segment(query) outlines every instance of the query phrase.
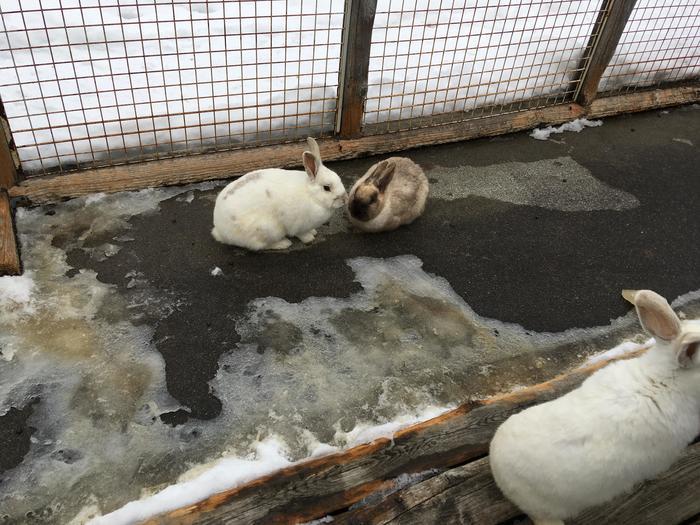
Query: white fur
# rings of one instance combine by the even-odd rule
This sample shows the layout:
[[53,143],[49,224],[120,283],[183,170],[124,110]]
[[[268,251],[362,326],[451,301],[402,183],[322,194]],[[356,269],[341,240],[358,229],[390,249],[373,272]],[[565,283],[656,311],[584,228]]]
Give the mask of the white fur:
[[700,340],[700,321],[680,322],[680,334],[669,342],[659,339],[643,356],[610,364],[590,377],[577,389],[560,398],[528,409],[509,418],[497,431],[491,443],[490,460],[493,475],[502,492],[537,523],[571,518],[586,508],[603,503],[631,489],[639,482],[654,477],[668,469],[700,431],[700,351],[681,368],[678,355],[690,343]]
[[[211,234],[217,241],[255,250],[288,248],[291,244],[289,237],[296,237],[306,243],[312,242],[316,234],[316,229],[330,219],[334,209],[343,206],[348,196],[338,175],[322,164],[318,147],[313,139],[308,140],[312,151],[304,155],[312,155],[316,162],[314,167],[307,166],[307,172],[278,169],[265,169],[251,172],[226,186],[217,197],[213,215],[214,226]],[[325,191],[324,186],[330,186],[330,191]]]

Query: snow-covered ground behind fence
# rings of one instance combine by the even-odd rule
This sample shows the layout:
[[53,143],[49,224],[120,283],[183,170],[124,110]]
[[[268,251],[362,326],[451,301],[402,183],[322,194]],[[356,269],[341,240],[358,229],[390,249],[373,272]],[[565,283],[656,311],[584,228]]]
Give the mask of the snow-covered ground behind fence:
[[[166,156],[192,151],[329,134],[335,129],[345,1],[291,0],[186,2],[152,0],[127,4],[114,0],[3,0],[0,33],[0,92],[24,169],[29,172],[56,168],[87,167],[157,155]],[[525,109],[523,101],[537,99],[540,106],[571,100],[601,0],[458,1],[454,0],[379,0],[372,41],[365,124],[428,116],[439,113],[481,110],[476,116]],[[610,90],[626,86],[640,86],[700,76],[700,2],[696,0],[640,0],[600,88]]]

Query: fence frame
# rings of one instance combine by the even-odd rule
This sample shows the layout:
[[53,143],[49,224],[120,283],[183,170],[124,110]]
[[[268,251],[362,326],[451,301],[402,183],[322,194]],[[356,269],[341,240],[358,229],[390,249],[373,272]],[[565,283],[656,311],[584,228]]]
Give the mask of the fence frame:
[[[492,115],[467,120],[450,117],[450,113],[438,115],[427,127],[374,135],[363,133],[362,123],[367,93],[369,61],[373,25],[377,0],[346,0],[342,45],[335,136],[318,141],[325,161],[340,160],[526,130],[541,125],[554,125],[584,116],[593,118],[691,103],[700,101],[700,83],[694,82],[668,87],[599,98],[598,87],[600,80],[612,57],[637,0],[603,0],[587,49],[591,49],[590,54],[579,64],[580,76],[573,81],[578,84],[572,102],[550,106]],[[0,136],[0,199],[13,199],[16,205],[45,203],[97,192],[112,192],[158,186],[174,185],[235,177],[263,167],[296,167],[301,165],[299,143],[284,143],[147,161],[140,163],[93,168],[67,174],[22,179],[21,167],[12,146],[11,133],[0,102],[0,123],[6,132],[6,137]],[[0,217],[0,273],[19,273],[19,256],[10,219]]]

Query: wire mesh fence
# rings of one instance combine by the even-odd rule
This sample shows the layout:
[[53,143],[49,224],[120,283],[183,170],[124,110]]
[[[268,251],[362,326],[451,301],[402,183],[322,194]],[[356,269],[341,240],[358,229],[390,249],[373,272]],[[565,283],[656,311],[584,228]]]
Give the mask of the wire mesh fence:
[[54,170],[64,171],[273,141],[331,133],[334,128],[344,4],[343,0],[190,1],[120,0],[2,0],[0,35],[0,90],[24,172],[41,174]]
[[[346,13],[350,0],[1,0],[0,5],[0,93],[25,176],[30,176],[294,140],[307,135],[333,136],[340,118],[338,96],[342,97],[343,38],[348,22]],[[605,0],[378,0],[371,35],[370,60],[362,125],[364,134],[389,132],[533,109],[573,101],[603,24],[598,23],[611,4]],[[700,76],[700,0],[639,0],[599,87],[608,92],[635,89]]]
[[384,126],[373,126],[376,131],[410,128],[430,123],[429,115],[452,113],[450,120],[456,121],[566,102],[573,97],[585,59],[590,53],[589,44],[601,1],[534,0],[530,1],[491,0],[467,3],[458,0],[429,2],[394,0],[380,0],[373,30],[365,124],[385,122]]
[[676,81],[700,78],[700,0],[638,0],[619,42],[615,53],[599,85],[599,91],[613,94],[657,86]]

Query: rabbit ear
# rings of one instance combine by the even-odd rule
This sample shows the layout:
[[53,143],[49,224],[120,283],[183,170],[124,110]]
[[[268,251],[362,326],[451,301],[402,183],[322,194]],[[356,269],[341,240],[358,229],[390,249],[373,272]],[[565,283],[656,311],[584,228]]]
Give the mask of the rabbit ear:
[[310,137],[307,137],[307,143],[311,152],[317,158],[319,165],[321,162],[321,158],[320,149],[317,143],[314,138]]
[[656,338],[659,338],[665,341],[671,341],[675,339],[680,335],[681,329],[681,324],[679,319],[666,300],[661,296],[650,290],[642,290],[638,291],[630,290],[624,290],[622,293],[623,297],[635,305],[639,319],[644,329]]
[[395,164],[390,164],[386,161],[382,161],[377,167],[367,181],[375,185],[379,190],[381,192],[385,191],[388,185],[393,178],[396,168]]
[[320,160],[312,153],[308,151],[305,151],[302,158],[304,167],[306,172],[311,180],[314,181],[315,179],[321,164]]
[[681,348],[678,354],[678,362],[681,367],[689,367],[693,365],[695,357],[700,355],[700,332],[691,332],[683,336],[681,344]]

